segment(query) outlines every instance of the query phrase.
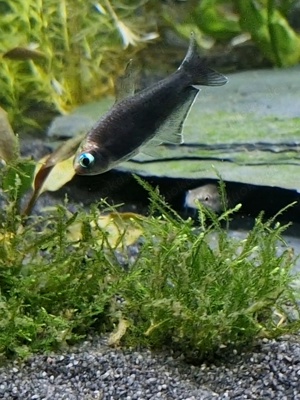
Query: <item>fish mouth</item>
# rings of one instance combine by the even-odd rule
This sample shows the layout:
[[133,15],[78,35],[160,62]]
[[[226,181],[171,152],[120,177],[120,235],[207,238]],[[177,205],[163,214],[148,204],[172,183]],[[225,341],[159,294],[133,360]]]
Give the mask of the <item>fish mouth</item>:
[[91,171],[89,171],[85,168],[84,168],[80,165],[78,161],[78,157],[75,157],[74,159],[73,166],[74,170],[77,175],[90,175],[91,173]]
[[77,164],[75,160],[74,167],[74,168],[76,175],[85,176],[92,176],[101,174],[105,172],[106,172],[106,170],[104,171],[100,170],[96,170],[92,168],[90,169],[86,169],[82,167],[78,164]]
[[83,176],[92,176],[100,174],[97,172],[93,172],[80,169],[75,169],[75,171],[76,175]]
[[76,175],[89,175],[89,173],[86,173],[88,172],[81,167],[79,165],[78,167],[74,167],[74,168]]
[[75,167],[74,168],[76,175],[97,175],[98,173],[99,172],[95,172],[91,170],[88,170],[82,167],[78,164],[73,166]]

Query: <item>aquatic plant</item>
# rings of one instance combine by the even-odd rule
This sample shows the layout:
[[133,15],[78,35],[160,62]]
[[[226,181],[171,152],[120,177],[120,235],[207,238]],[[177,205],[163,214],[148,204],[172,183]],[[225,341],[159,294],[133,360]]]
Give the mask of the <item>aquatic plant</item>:
[[[191,13],[191,17],[199,31],[199,41],[205,42],[205,35],[220,41],[227,41],[245,33],[249,35],[263,55],[275,65],[279,67],[283,67],[293,65],[298,63],[300,59],[300,34],[290,24],[288,20],[291,11],[297,2],[294,0],[287,1],[283,0],[278,1],[272,0],[203,0],[199,2]],[[191,29],[190,19],[176,28],[176,29],[185,34]],[[211,46],[214,41],[210,41]]]
[[21,0],[6,0],[1,2],[0,41],[0,52],[2,56],[0,68],[0,105],[7,111],[14,126],[24,130],[27,124],[37,127],[47,116],[47,111],[65,112],[76,105],[100,96],[112,89],[113,80],[128,59],[147,41],[157,37],[152,13],[144,13],[147,1],[135,0],[130,2],[112,1],[106,0],[100,3],[80,0],[29,0],[25,2]]
[[[68,212],[64,204],[45,210],[45,215],[24,217],[19,212],[20,184],[28,174],[14,168],[14,179],[9,178],[12,166],[1,170],[2,207],[4,211],[0,217],[0,353],[4,358],[8,356],[24,356],[37,351],[44,352],[78,341],[90,332],[113,333],[110,337],[110,344],[140,345],[160,347],[167,345],[180,350],[185,354],[202,357],[213,356],[220,347],[250,345],[260,336],[274,337],[284,332],[292,332],[299,328],[296,292],[292,285],[291,269],[294,264],[294,256],[288,247],[280,254],[276,251],[285,227],[274,223],[275,219],[263,223],[262,216],[258,217],[254,227],[242,242],[230,237],[222,223],[230,219],[235,210],[229,210],[218,216],[199,206],[200,227],[195,227],[191,220],[183,220],[166,204],[157,191],[140,181],[149,192],[151,204],[149,217],[117,214],[115,209],[112,223],[116,228],[109,231],[99,223],[99,215],[113,210],[103,201],[92,207],[89,213],[79,209],[74,213]],[[140,239],[133,258],[128,247],[128,234],[132,230]]]

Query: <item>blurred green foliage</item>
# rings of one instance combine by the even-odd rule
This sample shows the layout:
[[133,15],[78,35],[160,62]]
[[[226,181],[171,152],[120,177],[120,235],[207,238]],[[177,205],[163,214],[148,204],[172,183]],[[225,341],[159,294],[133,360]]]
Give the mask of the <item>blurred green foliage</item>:
[[0,104],[8,113],[15,128],[24,127],[27,123],[32,124],[33,120],[27,118],[29,111],[37,108],[48,109],[64,113],[76,105],[87,101],[111,90],[113,78],[119,74],[125,63],[137,51],[135,47],[142,47],[145,41],[155,38],[155,22],[152,17],[152,13],[146,13],[144,9],[147,1],[141,0],[122,2],[115,0],[111,2],[107,0],[98,3],[90,0],[3,0],[0,5],[1,18],[0,23],[0,53],[2,57],[0,67]]
[[240,24],[242,29],[249,32],[252,38],[260,49],[273,64],[280,67],[293,65],[300,61],[300,36],[292,29],[282,11],[277,7],[275,0],[262,1],[246,0],[236,0],[237,5],[240,13]]
[[194,15],[194,20],[197,26],[205,33],[217,39],[226,40],[230,39],[237,35],[241,33],[241,29],[239,24],[238,15],[235,13],[233,8],[228,0],[202,0],[204,1],[199,1],[199,3],[195,10]]
[[295,0],[202,0],[192,13],[193,20],[201,32],[205,33],[217,40],[226,40],[231,39],[240,34],[248,32],[260,51],[275,65],[279,67],[292,66],[300,61],[300,36],[290,25],[288,21],[288,16],[299,2]]

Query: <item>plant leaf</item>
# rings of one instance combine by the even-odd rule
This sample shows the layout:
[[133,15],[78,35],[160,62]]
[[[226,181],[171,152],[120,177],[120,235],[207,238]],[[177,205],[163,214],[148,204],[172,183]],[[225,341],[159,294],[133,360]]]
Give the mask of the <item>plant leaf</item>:
[[111,346],[118,346],[122,337],[125,335],[127,329],[130,325],[129,321],[123,318],[121,318],[115,331],[113,331],[110,335],[108,339],[108,345]]
[[[139,223],[143,217],[141,215],[133,213],[121,213],[113,212],[106,215],[100,215],[97,220],[91,222],[92,233],[95,237],[99,236],[99,242],[103,243],[103,232],[107,234],[107,244],[113,248],[125,246],[129,246],[135,243],[140,236],[142,235],[143,231],[139,224]],[[76,222],[68,228],[68,235],[71,241],[77,241],[82,239],[82,222]]]
[[19,157],[19,151],[18,140],[9,122],[6,111],[0,107],[0,158],[7,162],[13,161]]
[[39,195],[46,191],[56,191],[60,189],[64,184],[68,182],[74,177],[75,173],[73,166],[73,156],[72,156],[65,160],[59,161],[54,165],[49,166],[45,167],[42,160],[38,165],[40,165],[40,169],[36,173],[34,182],[35,190],[39,190]]
[[85,134],[82,134],[65,142],[51,154],[45,157],[38,162],[35,171],[33,182],[33,193],[23,214],[28,215],[31,211],[38,197],[45,191],[55,191],[59,189],[73,178],[75,174],[75,171],[73,167],[73,157]]
[[122,247],[120,246],[124,245],[128,246],[134,244],[137,240],[142,234],[142,229],[137,225],[137,221],[142,218],[140,215],[132,213],[121,213],[113,212],[108,215],[100,216],[97,222],[98,227],[99,227],[108,233],[108,240],[110,244],[113,248]]
[[237,0],[237,5],[241,16],[240,23],[242,29],[250,33],[253,39],[266,57],[279,67],[293,65],[299,61],[300,57],[300,37],[290,26],[288,22],[275,7],[275,3],[270,1],[268,8],[261,3],[251,0]]
[[193,13],[193,17],[197,25],[202,31],[211,36],[217,39],[226,40],[230,39],[241,33],[241,29],[239,24],[238,17],[233,11],[226,0],[225,1],[215,0],[202,0],[198,5]]
[[26,47],[16,47],[12,49],[3,54],[3,57],[6,58],[14,60],[19,60],[21,61],[30,59],[32,60],[45,59],[46,55],[40,51]]

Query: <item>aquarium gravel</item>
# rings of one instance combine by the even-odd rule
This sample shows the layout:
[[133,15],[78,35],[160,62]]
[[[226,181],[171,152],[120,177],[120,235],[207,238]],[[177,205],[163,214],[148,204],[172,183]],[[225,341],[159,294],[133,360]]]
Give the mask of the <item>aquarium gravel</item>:
[[22,364],[15,362],[0,368],[0,399],[40,400],[44,399],[87,400],[98,399],[109,400],[122,399],[126,400],[167,399],[195,400],[226,399],[261,399],[300,400],[300,336],[287,336],[277,341],[264,339],[250,352],[239,352],[233,349],[226,357],[226,361],[220,359],[210,364],[202,363],[197,366],[186,363],[180,355],[173,353],[157,353],[146,350],[141,351],[114,349],[107,346],[105,338],[92,338],[66,352],[55,354],[34,356]]

